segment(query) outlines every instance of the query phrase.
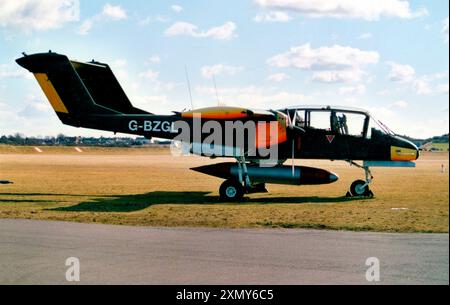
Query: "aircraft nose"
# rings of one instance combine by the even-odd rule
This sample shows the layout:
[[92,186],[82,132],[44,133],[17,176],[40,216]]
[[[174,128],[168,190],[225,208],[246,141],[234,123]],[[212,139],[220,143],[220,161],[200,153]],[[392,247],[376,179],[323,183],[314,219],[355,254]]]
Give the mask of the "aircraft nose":
[[415,152],[414,157],[415,157],[414,160],[417,160],[419,157],[420,156],[419,149],[414,143],[407,141],[407,147],[405,148],[413,150]]
[[413,161],[418,159],[419,157],[419,150],[417,146],[413,143],[412,142],[405,139],[399,137],[395,137],[395,141],[391,147],[391,160],[394,161]]

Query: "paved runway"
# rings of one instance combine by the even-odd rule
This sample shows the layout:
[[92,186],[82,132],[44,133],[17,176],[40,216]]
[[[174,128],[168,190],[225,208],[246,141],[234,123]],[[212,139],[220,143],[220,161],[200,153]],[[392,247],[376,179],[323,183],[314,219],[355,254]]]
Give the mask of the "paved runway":
[[449,284],[449,234],[388,234],[305,230],[251,229],[161,228],[133,227],[41,221],[0,219],[0,284],[67,284],[65,260],[69,257],[78,257],[81,266],[80,283],[85,284],[345,284],[368,284],[365,276],[367,268],[365,262],[368,257],[377,257],[380,262],[380,284]]

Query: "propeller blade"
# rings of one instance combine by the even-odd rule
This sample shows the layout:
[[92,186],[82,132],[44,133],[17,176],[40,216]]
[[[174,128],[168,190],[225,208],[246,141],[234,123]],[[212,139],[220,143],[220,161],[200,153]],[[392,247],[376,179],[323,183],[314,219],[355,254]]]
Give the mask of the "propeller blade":
[[293,138],[292,143],[292,156],[291,154],[292,160],[292,176],[296,175],[295,174],[295,166],[294,162],[295,150],[294,152],[295,146],[295,142]]

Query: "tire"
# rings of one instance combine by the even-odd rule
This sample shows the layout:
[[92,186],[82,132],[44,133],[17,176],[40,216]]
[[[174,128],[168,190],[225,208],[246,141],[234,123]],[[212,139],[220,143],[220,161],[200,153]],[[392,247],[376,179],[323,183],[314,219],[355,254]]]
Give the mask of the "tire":
[[219,192],[221,200],[228,201],[238,201],[242,199],[244,194],[244,189],[243,187],[238,181],[234,180],[225,180],[220,187]]
[[353,182],[350,187],[350,192],[352,196],[366,196],[370,194],[371,192],[367,184],[365,187],[362,186],[366,184],[366,182],[362,180],[357,180]]

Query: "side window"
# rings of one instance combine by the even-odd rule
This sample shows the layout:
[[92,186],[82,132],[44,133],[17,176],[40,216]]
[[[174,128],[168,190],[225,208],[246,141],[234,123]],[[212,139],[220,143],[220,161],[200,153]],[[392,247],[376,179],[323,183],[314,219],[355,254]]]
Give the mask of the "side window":
[[328,111],[311,111],[309,114],[309,127],[317,129],[330,130],[330,112]]
[[366,116],[362,114],[336,111],[330,110],[332,111],[310,111],[309,120],[309,127],[319,129],[330,131],[337,134],[356,136],[362,137],[364,132],[364,127]]
[[361,114],[352,113],[336,112],[336,122],[335,127],[338,133],[354,136],[363,136],[365,119],[366,119],[366,116]]
[[367,138],[371,139],[373,135],[378,136],[387,134],[386,132],[379,123],[377,123],[375,119],[372,117],[369,122],[368,132],[367,134]]

